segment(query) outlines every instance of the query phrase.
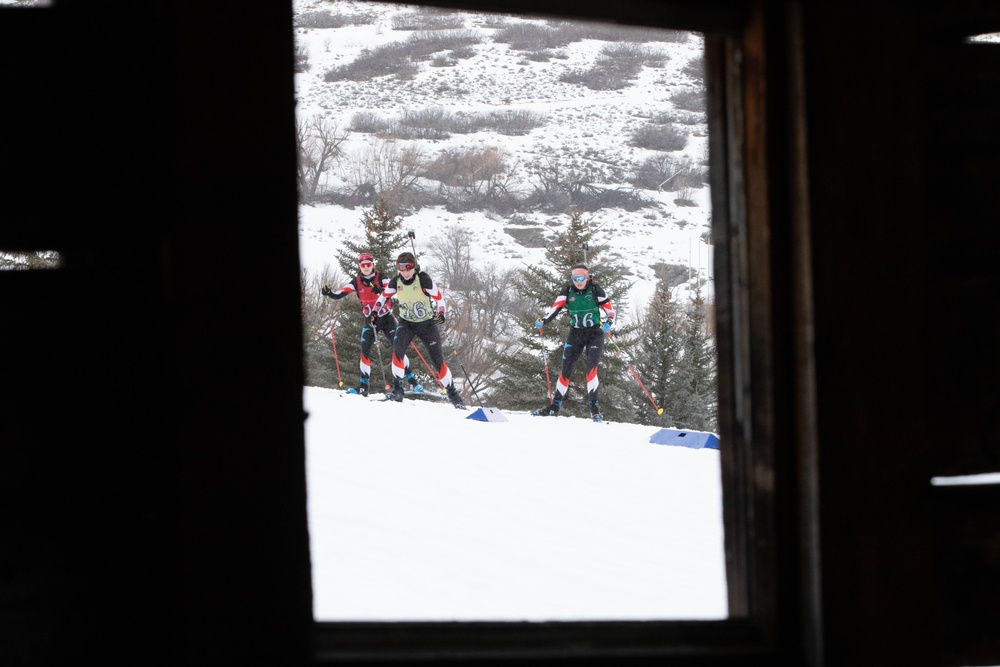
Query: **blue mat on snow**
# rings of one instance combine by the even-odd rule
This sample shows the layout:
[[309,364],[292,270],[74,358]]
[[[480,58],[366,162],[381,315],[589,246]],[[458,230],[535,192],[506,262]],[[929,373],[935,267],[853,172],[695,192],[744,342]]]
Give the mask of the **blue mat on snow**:
[[466,417],[470,419],[487,422],[504,422],[509,421],[498,408],[491,407],[479,408]]
[[651,435],[649,443],[682,446],[694,449],[720,449],[720,442],[718,436],[712,433],[686,430],[668,429],[664,428]]

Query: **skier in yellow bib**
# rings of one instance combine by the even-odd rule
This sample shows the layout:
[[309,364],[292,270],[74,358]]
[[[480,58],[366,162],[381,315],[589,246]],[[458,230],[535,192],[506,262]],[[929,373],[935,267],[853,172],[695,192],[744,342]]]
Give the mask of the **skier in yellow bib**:
[[465,409],[464,402],[454,386],[453,377],[443,357],[439,325],[445,323],[446,307],[443,295],[429,275],[420,270],[412,253],[404,252],[397,257],[398,274],[388,282],[373,307],[376,313],[389,298],[394,298],[399,306],[399,321],[393,341],[392,371],[393,375],[393,389],[387,396],[388,400],[403,401],[405,371],[404,360],[406,351],[414,337],[419,337],[426,345],[439,380],[446,389],[448,397],[456,408]]

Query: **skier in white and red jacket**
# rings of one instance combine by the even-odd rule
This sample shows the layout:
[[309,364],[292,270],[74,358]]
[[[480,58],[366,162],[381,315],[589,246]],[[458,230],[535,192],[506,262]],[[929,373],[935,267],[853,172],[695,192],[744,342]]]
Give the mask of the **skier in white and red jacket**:
[[[347,284],[335,291],[323,284],[321,292],[324,296],[337,300],[356,293],[362,305],[362,313],[365,320],[361,335],[360,382],[357,393],[365,396],[369,394],[371,366],[370,354],[371,348],[379,332],[383,333],[391,347],[396,328],[398,324],[388,305],[374,306],[389,281],[381,272],[375,269],[373,256],[367,252],[359,255],[359,271]],[[414,375],[410,370],[408,358],[404,353],[402,363],[405,377],[414,390],[420,391],[420,387]]]

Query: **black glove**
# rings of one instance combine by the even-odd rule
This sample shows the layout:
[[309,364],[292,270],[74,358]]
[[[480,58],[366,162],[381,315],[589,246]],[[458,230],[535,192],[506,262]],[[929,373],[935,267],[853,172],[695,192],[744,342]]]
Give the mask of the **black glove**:
[[431,319],[436,325],[440,326],[444,325],[446,319],[444,313],[439,312]]
[[376,283],[373,283],[371,287],[371,291],[375,294],[380,294],[383,290],[382,286]]
[[326,285],[324,284],[321,289],[321,294],[324,296],[329,297],[333,297],[334,295],[333,291]]

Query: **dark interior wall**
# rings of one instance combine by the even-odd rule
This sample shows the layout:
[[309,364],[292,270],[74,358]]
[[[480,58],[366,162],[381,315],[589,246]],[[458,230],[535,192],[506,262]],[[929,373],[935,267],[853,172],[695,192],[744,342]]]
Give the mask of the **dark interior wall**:
[[[933,601],[922,583],[932,579],[931,536],[928,527],[929,461],[928,410],[933,390],[921,365],[927,353],[927,249],[923,173],[923,108],[913,102],[922,95],[921,21],[917,12],[902,3],[804,3],[803,24],[815,330],[824,642],[831,664],[918,664],[937,651]],[[888,637],[908,637],[903,643]]]
[[985,664],[999,655],[996,605],[983,604],[983,591],[998,592],[997,526],[985,517],[998,508],[997,486],[942,491],[930,485],[932,476],[997,471],[1000,434],[996,419],[998,363],[996,317],[975,317],[984,304],[996,301],[997,267],[988,238],[1000,212],[992,182],[1000,167],[995,120],[999,113],[997,50],[960,48],[962,27],[991,25],[983,7],[908,3],[803,3],[815,316],[824,643],[831,664],[889,663]]
[[0,189],[0,247],[9,250],[58,249],[66,261],[61,271],[0,273],[0,345],[5,388],[0,421],[0,665],[59,665],[98,660],[105,664],[305,664],[312,624],[304,487],[291,32],[290,4],[272,2],[249,11],[240,3],[66,2],[39,9],[0,8]]

